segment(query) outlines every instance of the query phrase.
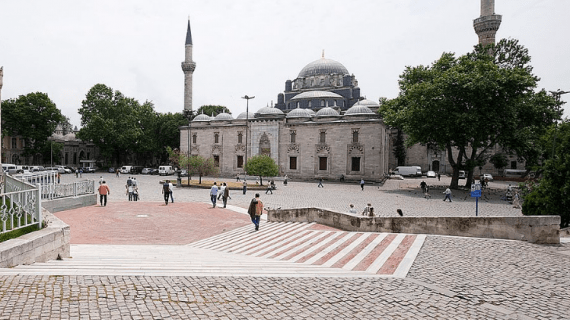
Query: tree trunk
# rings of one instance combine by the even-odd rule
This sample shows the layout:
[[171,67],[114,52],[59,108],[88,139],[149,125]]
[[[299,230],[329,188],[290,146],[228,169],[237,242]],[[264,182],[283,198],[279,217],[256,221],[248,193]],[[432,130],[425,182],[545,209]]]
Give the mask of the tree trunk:
[[262,186],[263,185],[262,180],[262,176],[258,176],[260,177],[260,185]]
[[201,184],[202,175],[200,173],[199,178],[199,184]]

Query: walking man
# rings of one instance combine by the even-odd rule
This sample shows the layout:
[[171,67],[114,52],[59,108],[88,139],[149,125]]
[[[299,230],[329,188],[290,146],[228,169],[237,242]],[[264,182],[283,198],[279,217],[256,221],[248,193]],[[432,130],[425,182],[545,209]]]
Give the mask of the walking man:
[[227,201],[229,197],[229,187],[227,187],[226,183],[223,183],[224,190],[223,191],[222,197],[223,203],[223,207],[226,208]]
[[245,178],[244,177],[243,184],[243,195],[245,195],[247,190],[247,183]]
[[263,210],[263,204],[261,200],[259,199],[260,195],[256,192],[254,200],[253,198],[251,202],[249,207],[248,212],[250,215],[252,221],[255,226],[255,230],[258,231],[259,229],[260,218],[262,214]]
[[216,207],[216,203],[218,191],[218,187],[216,182],[214,182],[213,186],[212,186],[210,191],[211,201],[213,205],[213,209],[214,208]]
[[226,188],[226,183],[221,183],[220,188],[219,186],[219,191],[217,199],[218,200],[223,197],[224,192]]
[[170,198],[172,203],[174,202],[173,195],[173,186],[172,182],[169,182],[169,190]]
[[424,193],[426,193],[426,189],[427,185],[425,181],[422,181],[420,184],[421,190],[422,188],[422,193],[426,194]]
[[162,194],[164,195],[165,205],[169,205],[168,204],[170,189],[168,181],[167,183],[166,181],[163,185]]
[[451,191],[449,187],[443,192],[445,194],[445,198],[443,199],[444,203],[448,198],[450,202],[452,202],[451,195]]
[[365,182],[364,179],[361,179],[360,184],[362,192],[364,190],[364,186]]
[[320,177],[318,187],[320,188],[324,188],[323,183],[323,179],[321,178]]
[[102,184],[99,186],[98,191],[100,195],[100,202],[101,206],[106,206],[107,202],[107,195],[110,195],[110,190],[108,186],[106,185],[105,181],[102,181]]

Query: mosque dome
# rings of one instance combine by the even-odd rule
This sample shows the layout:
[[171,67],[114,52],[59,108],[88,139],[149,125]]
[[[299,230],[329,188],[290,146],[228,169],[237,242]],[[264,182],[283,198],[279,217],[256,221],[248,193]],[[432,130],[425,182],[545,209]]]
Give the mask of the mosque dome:
[[345,112],[345,115],[365,115],[363,114],[369,115],[373,115],[374,113],[370,108],[364,105],[360,104],[355,104]]
[[284,114],[280,109],[272,107],[270,107],[266,106],[268,107],[264,107],[258,110],[256,114],[258,114],[262,116],[271,116],[284,115]]
[[299,73],[298,78],[302,78],[307,77],[321,75],[340,74],[342,75],[349,74],[348,70],[340,63],[331,59],[327,59],[323,57],[306,65]]
[[380,107],[379,103],[376,102],[371,100],[365,99],[364,99],[357,102],[356,105],[363,105],[369,107],[378,108]]
[[195,117],[192,121],[193,122],[206,121],[210,121],[211,119],[211,117],[207,115],[203,114],[199,114],[199,115]]
[[250,112],[249,111],[246,115],[246,112],[241,112],[243,113],[240,113],[236,119],[241,120],[243,119],[244,120],[248,118],[254,118],[254,113]]
[[308,99],[343,99],[343,96],[340,95],[333,92],[327,91],[308,91],[299,94],[290,99],[292,101]]
[[313,113],[312,110],[301,108],[296,108],[287,113],[286,118],[309,118],[313,116],[314,115],[314,111]]
[[339,116],[339,114],[337,111],[330,107],[326,107],[321,109],[316,113],[316,117],[332,117]]
[[233,120],[233,117],[228,113],[220,113],[212,120],[217,121],[224,121]]

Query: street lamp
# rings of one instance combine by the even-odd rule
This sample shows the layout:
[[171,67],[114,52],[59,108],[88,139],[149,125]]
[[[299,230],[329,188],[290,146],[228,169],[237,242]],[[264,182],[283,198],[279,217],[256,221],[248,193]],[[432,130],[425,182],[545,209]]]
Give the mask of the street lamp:
[[244,170],[244,174],[246,174],[246,171],[245,171],[247,163],[248,155],[248,141],[249,121],[249,115],[248,108],[249,100],[255,98],[255,96],[249,96],[245,95],[245,96],[241,98],[246,99],[246,144],[245,153]]
[[[559,89],[556,91],[550,91],[550,92],[555,98],[557,102],[557,104],[560,104],[560,99],[561,95],[565,94],[570,93],[570,91],[563,91]],[[557,121],[556,124],[553,140],[552,149],[552,159],[554,159],[555,149],[555,144],[557,132]]]

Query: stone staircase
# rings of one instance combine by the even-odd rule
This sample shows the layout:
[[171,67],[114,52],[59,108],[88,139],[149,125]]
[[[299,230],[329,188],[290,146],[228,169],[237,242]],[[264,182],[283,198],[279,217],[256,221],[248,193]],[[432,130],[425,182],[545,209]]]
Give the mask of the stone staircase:
[[262,221],[260,231],[254,231],[252,224],[219,235],[186,245],[71,245],[71,258],[0,270],[0,275],[69,275],[182,276],[240,276],[303,277],[405,277],[423,244],[426,235],[347,232],[308,223],[274,223]]

